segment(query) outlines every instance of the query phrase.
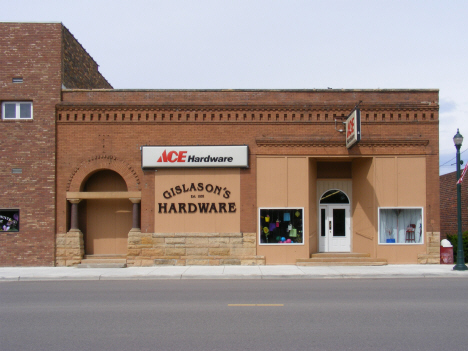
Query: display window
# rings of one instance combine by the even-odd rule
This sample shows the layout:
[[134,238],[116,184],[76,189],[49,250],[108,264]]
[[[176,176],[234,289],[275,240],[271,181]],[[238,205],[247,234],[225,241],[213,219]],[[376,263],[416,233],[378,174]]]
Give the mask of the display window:
[[17,209],[0,209],[0,232],[14,232],[19,231],[19,210]]
[[274,244],[272,245],[291,245],[298,244],[303,245],[304,241],[304,235],[303,231],[304,225],[304,208],[294,208],[259,208],[259,243],[262,245]]
[[424,242],[423,213],[422,208],[379,208],[379,244],[421,244]]

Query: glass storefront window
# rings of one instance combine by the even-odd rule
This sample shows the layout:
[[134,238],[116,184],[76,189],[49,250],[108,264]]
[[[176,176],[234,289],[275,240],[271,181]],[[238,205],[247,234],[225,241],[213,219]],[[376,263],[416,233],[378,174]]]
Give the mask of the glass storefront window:
[[259,208],[259,240],[260,244],[285,244],[283,245],[302,244],[304,243],[303,223],[304,209],[302,208]]
[[379,244],[422,244],[424,231],[423,224],[423,213],[422,208],[379,208]]

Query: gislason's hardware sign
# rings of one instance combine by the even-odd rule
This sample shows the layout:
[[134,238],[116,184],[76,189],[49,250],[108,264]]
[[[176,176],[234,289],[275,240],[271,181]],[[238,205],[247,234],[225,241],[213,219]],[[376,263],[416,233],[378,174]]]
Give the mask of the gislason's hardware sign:
[[215,167],[231,167],[248,168],[248,146],[141,146],[142,160],[142,169],[167,168],[199,168],[204,167],[208,168]]

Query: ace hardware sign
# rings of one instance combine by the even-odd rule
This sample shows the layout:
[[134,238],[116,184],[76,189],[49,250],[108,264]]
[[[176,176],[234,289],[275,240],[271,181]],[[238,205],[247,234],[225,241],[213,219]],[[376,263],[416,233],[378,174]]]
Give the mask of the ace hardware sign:
[[346,147],[349,149],[358,143],[361,139],[361,125],[360,110],[355,108],[351,113],[346,120],[345,124],[346,126]]
[[245,145],[241,146],[142,146],[141,150],[142,154],[142,169],[167,168],[196,168],[204,167],[208,168],[215,167],[231,167],[248,168],[248,146]]

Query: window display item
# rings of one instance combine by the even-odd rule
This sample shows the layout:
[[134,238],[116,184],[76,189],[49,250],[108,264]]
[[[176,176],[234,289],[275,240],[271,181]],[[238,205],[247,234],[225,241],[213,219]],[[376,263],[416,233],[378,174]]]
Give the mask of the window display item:
[[379,208],[379,244],[423,244],[423,215],[422,208]]
[[304,209],[291,207],[281,208],[272,207],[274,208],[259,208],[258,220],[259,226],[259,241],[260,245],[272,245],[287,244],[304,245],[303,228]]

